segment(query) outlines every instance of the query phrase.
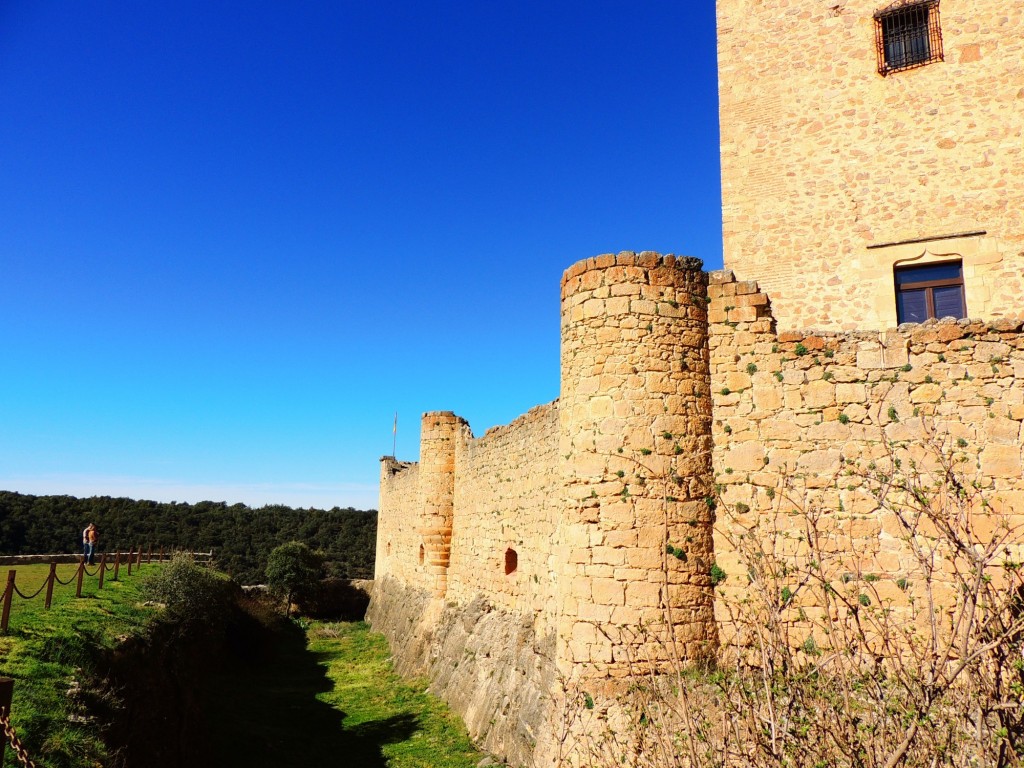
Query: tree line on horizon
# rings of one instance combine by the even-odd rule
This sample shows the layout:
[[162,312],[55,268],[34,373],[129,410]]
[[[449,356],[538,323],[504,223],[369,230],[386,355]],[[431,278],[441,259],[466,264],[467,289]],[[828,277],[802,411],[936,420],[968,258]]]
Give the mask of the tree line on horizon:
[[275,547],[289,541],[300,541],[323,554],[328,576],[365,579],[373,578],[377,517],[377,512],[335,507],[331,510],[294,508],[275,504],[253,509],[241,503],[228,506],[227,502],[169,503],[102,496],[79,498],[68,496],[36,496],[0,490],[0,553],[12,555],[81,552],[81,531],[91,521],[99,530],[98,552],[127,551],[137,546],[195,551],[213,551],[217,566],[242,584],[263,583],[268,556]]

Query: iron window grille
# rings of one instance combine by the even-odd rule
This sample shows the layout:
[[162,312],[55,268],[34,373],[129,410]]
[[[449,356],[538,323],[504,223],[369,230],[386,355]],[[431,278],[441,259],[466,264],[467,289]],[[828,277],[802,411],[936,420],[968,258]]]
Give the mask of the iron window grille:
[[879,74],[885,76],[893,72],[915,68],[943,60],[942,39],[939,18],[939,0],[899,0],[874,14]]
[[899,268],[895,269],[895,277],[898,323],[919,323],[931,318],[953,317],[959,319],[966,317],[962,263],[958,261]]

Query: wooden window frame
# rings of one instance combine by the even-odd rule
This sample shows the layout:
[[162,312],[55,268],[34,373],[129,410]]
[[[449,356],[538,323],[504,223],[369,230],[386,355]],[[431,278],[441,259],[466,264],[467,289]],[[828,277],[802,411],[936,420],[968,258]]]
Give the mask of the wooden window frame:
[[[936,319],[936,314],[934,300],[934,289],[939,288],[959,286],[960,292],[961,307],[966,318],[966,299],[964,285],[962,261],[950,261],[925,264],[906,265],[894,268],[894,283],[896,291],[897,305],[897,323],[912,322],[899,317],[899,297],[902,293],[919,290],[924,290],[925,294],[927,319]],[[931,266],[955,265],[959,268],[959,277],[900,284],[895,280],[899,273]]]

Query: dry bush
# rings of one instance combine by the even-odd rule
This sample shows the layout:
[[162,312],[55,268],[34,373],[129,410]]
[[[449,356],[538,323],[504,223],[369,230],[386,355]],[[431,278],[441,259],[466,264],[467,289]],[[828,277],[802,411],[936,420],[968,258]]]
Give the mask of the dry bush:
[[[966,454],[933,437],[921,445],[889,447],[887,455],[861,467],[847,466],[831,485],[870,502],[868,515],[854,515],[822,505],[844,495],[810,492],[792,480],[774,495],[772,512],[751,513],[746,505],[720,503],[717,528],[730,544],[740,565],[717,598],[725,629],[717,667],[697,670],[678,659],[674,673],[635,673],[625,694],[597,702],[583,687],[565,685],[562,765],[657,767],[763,766],[889,768],[897,766],[1024,766],[1024,586],[1018,532],[1012,530],[995,494],[973,481],[976,464]],[[865,573],[853,524],[870,517],[884,520],[900,560],[899,572]],[[636,659],[636,670],[652,667]]]

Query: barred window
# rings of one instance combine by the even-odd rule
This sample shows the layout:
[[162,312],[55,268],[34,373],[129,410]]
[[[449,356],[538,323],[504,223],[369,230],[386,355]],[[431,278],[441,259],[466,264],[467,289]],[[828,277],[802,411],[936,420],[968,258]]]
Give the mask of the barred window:
[[898,323],[919,323],[930,318],[955,317],[959,319],[966,317],[962,264],[958,261],[910,267],[896,268],[895,275]]
[[884,76],[894,72],[918,67],[943,60],[941,29],[939,22],[939,0],[898,0],[889,6],[875,13],[876,41],[879,73]]

